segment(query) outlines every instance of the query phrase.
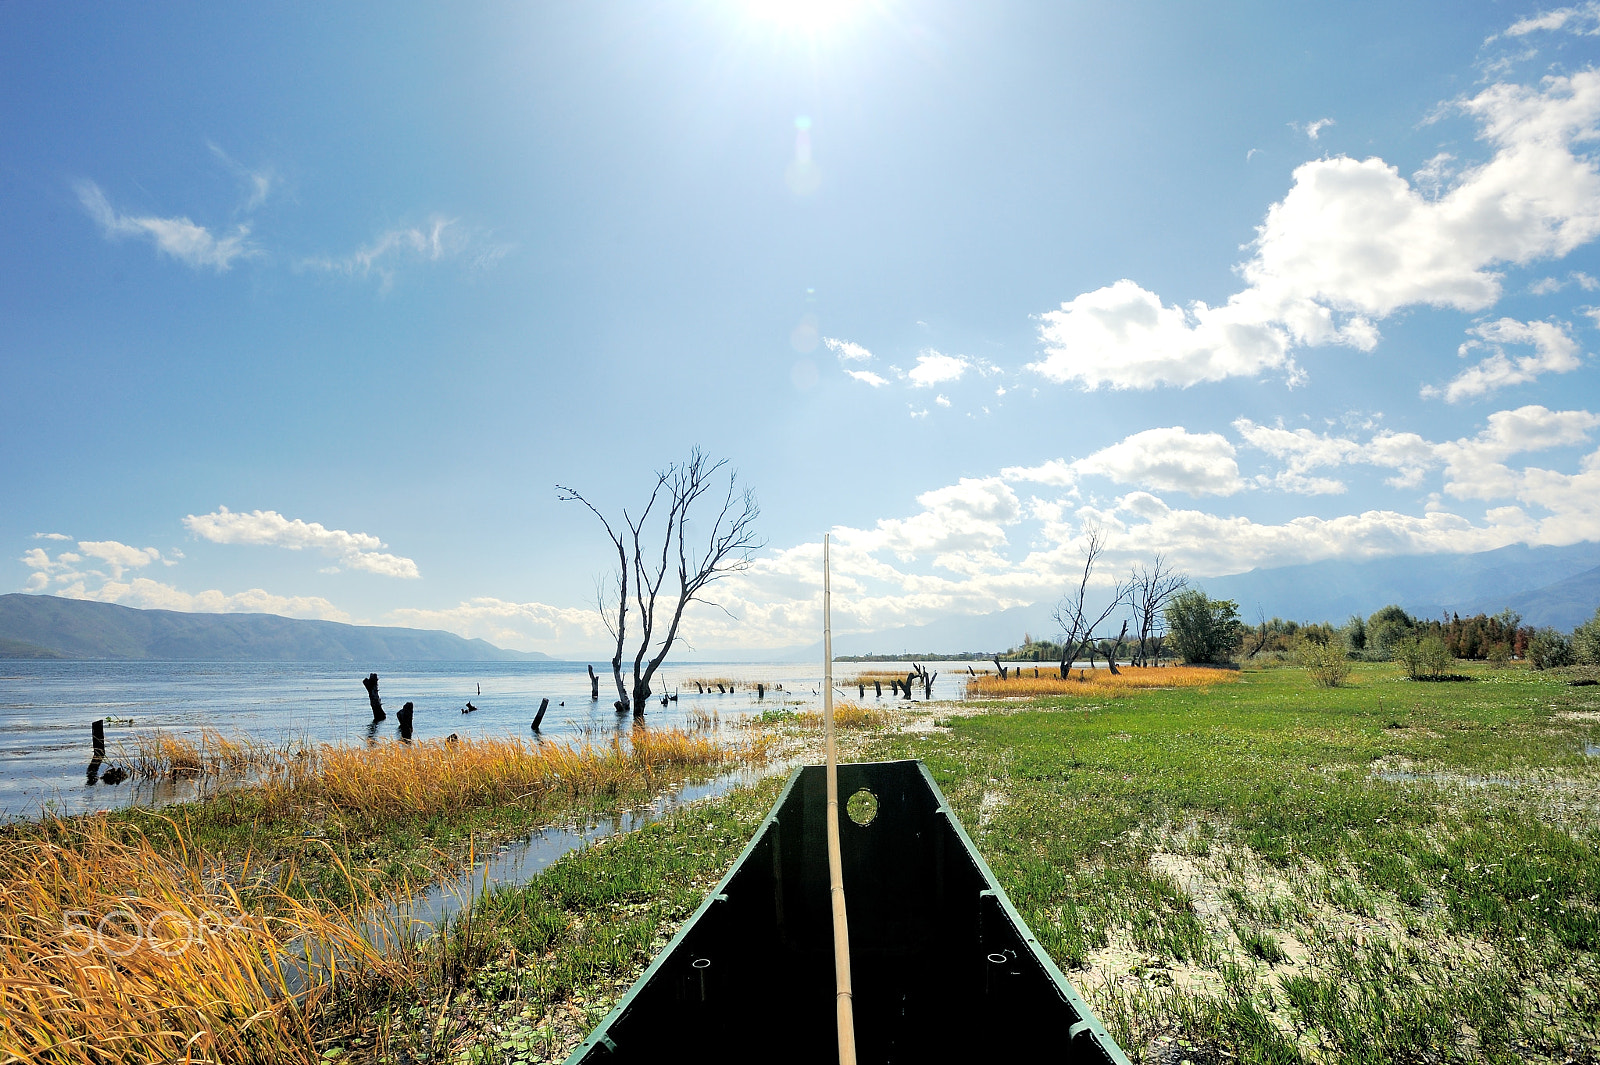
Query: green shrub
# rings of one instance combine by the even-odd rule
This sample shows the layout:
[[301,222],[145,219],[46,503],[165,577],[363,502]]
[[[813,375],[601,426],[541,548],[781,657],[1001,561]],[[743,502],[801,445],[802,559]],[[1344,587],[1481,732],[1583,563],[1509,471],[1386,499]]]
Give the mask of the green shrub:
[[1408,637],[1395,644],[1391,653],[1394,660],[1400,663],[1408,678],[1415,680],[1423,678],[1436,679],[1450,674],[1454,661],[1442,637],[1435,634],[1420,638]]
[[1597,610],[1595,616],[1575,629],[1571,640],[1572,654],[1578,663],[1590,665],[1600,665],[1600,610]]
[[1535,632],[1529,641],[1527,655],[1530,663],[1535,670],[1542,670],[1572,665],[1575,659],[1572,644],[1563,634],[1553,628],[1547,627]]
[[1332,641],[1326,644],[1320,644],[1311,640],[1302,640],[1297,648],[1296,655],[1299,663],[1307,672],[1318,687],[1332,688],[1341,686],[1351,673],[1352,665],[1342,646]]

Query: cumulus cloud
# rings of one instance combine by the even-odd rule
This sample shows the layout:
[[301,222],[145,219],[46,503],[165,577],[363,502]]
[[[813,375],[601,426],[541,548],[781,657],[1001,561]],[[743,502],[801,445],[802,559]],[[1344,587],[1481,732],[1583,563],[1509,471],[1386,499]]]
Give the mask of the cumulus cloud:
[[[1567,323],[1552,321],[1521,322],[1508,317],[1478,324],[1468,331],[1470,339],[1460,346],[1457,353],[1464,358],[1480,351],[1489,353],[1480,362],[1459,374],[1443,387],[1427,386],[1420,393],[1426,397],[1442,396],[1449,402],[1480,396],[1499,389],[1536,380],[1541,374],[1570,372],[1581,365],[1579,350]],[[1513,357],[1506,353],[1506,346],[1532,346],[1533,354]]]
[[1035,483],[1063,487],[1075,486],[1079,477],[1073,465],[1062,459],[1054,459],[1037,466],[1030,467],[1012,466],[1003,468],[1000,475],[1005,480]]
[[915,387],[933,387],[941,383],[959,380],[972,364],[966,358],[944,354],[930,349],[918,355],[916,364],[906,375]]
[[1245,486],[1240,477],[1233,444],[1217,433],[1190,434],[1182,426],[1150,429],[1134,434],[1075,463],[1078,473],[1102,475],[1120,483],[1135,484],[1154,489],[1182,491],[1194,496],[1207,495],[1228,496]]
[[[1445,492],[1459,498],[1493,499],[1518,497],[1515,475],[1502,464],[1512,455],[1580,444],[1600,421],[1600,417],[1583,410],[1555,411],[1532,405],[1491,414],[1484,429],[1474,436],[1435,444],[1416,434],[1380,430],[1363,442],[1347,437],[1259,425],[1243,417],[1232,424],[1247,446],[1263,451],[1285,464],[1276,475],[1258,477],[1258,484],[1315,495],[1344,491],[1343,482],[1310,475],[1313,470],[1360,464],[1396,470],[1386,483],[1399,488],[1417,487],[1427,470],[1444,467]],[[1600,539],[1600,526],[1593,533]]]
[[1338,344],[1369,352],[1379,340],[1375,322],[1404,307],[1423,305],[1479,312],[1501,296],[1501,267],[1563,256],[1600,234],[1600,169],[1580,148],[1600,136],[1600,69],[1545,79],[1536,87],[1497,83],[1450,107],[1473,118],[1490,157],[1450,175],[1448,188],[1419,189],[1381,159],[1323,158],[1299,166],[1287,196],[1270,207],[1253,243],[1253,256],[1238,268],[1247,286],[1221,306],[1172,305],[1128,279],[1083,295],[1039,316],[1044,357],[1029,367],[1054,382],[1077,382],[1085,387],[1146,388],[1280,372],[1294,382],[1300,374],[1291,357],[1293,347]]
[[182,522],[195,535],[214,543],[280,547],[294,550],[313,549],[336,560],[335,567],[401,578],[418,578],[420,574],[413,560],[382,551],[387,546],[379,538],[368,534],[327,528],[319,523],[287,518],[276,511],[231,512],[227,507],[221,507],[211,514],[186,516]]
[[248,241],[249,227],[240,224],[228,235],[220,237],[186,217],[141,216],[122,214],[114,209],[102,190],[94,182],[85,180],[77,183],[75,188],[81,204],[109,240],[130,237],[149,239],[159,251],[196,268],[210,268],[219,272],[226,272],[237,259],[253,254],[254,249]]
[[578,651],[605,643],[607,632],[596,609],[554,607],[536,602],[521,603],[490,597],[477,597],[445,609],[402,608],[391,611],[385,617],[391,624],[428,629],[442,629],[469,638],[481,638],[502,647],[521,650],[560,650]]
[[881,387],[889,383],[885,378],[871,371],[863,370],[846,370],[847,376],[876,388]]
[[862,345],[850,341],[829,337],[824,337],[823,342],[827,348],[835,354],[842,361],[865,361],[872,359],[872,353]]
[[109,580],[92,589],[80,581],[52,592],[63,597],[105,602],[140,608],[205,613],[265,613],[297,618],[349,622],[350,616],[323,597],[285,596],[277,595],[258,588],[231,594],[213,589],[193,594],[148,578],[136,578],[127,582]]
[[1300,376],[1289,355],[1290,337],[1284,329],[1264,317],[1242,297],[1235,297],[1226,305],[1214,308],[1198,301],[1185,308],[1164,304],[1160,297],[1125,278],[1112,285],[1076,297],[1055,310],[1040,315],[1039,335],[1045,347],[1045,358],[1026,367],[1057,383],[1078,382],[1090,389],[1106,385],[1116,389],[1151,388],[1162,384],[1184,386],[1281,369],[1296,380]]

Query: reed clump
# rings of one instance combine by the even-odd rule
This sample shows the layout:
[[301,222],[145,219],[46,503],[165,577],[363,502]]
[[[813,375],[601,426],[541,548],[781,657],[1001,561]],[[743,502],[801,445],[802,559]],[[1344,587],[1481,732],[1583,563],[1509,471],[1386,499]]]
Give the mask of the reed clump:
[[1189,666],[1155,668],[1124,667],[1117,676],[1104,669],[1072,671],[1066,679],[1058,674],[1038,677],[1014,674],[1004,679],[992,673],[969,677],[966,682],[966,697],[971,698],[995,698],[1067,695],[1078,696],[1100,696],[1129,691],[1157,689],[1201,688],[1238,681],[1238,671]]
[[907,675],[913,671],[909,669],[871,669],[859,671],[846,679],[838,681],[842,685],[872,684],[876,682],[887,684],[892,681],[904,682]]
[[276,747],[238,738],[231,738],[214,729],[201,729],[198,739],[162,730],[136,733],[121,744],[110,761],[110,765],[122,768],[135,779],[150,780],[179,777],[216,777],[224,774],[276,768],[291,762],[294,756],[286,747]]
[[549,797],[614,796],[639,787],[654,788],[658,778],[697,767],[714,767],[741,762],[765,762],[772,742],[759,736],[733,743],[684,731],[640,728],[601,744],[588,740],[570,744],[532,743],[516,738],[466,738],[377,747],[322,746],[269,772],[256,787],[262,813],[272,816],[309,813],[319,809],[336,808],[343,817],[376,825],[510,803],[536,807]]
[[[881,727],[888,723],[889,715],[886,711],[860,705],[850,701],[838,701],[833,704],[835,728],[863,729]],[[805,711],[796,715],[796,720],[804,727],[822,727],[824,723],[821,711]]]
[[348,911],[315,907],[285,896],[276,897],[270,918],[246,907],[230,884],[230,871],[192,846],[175,824],[176,845],[159,852],[144,835],[98,816],[40,823],[35,831],[9,841],[0,856],[0,1062],[99,1063],[114,1061],[307,1063],[320,1060],[311,1021],[336,972],[305,963],[308,953],[344,972],[387,963]]

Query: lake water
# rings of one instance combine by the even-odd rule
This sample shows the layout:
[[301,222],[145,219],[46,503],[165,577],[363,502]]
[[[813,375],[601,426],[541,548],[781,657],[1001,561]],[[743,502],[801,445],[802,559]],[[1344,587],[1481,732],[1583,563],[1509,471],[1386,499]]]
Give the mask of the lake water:
[[[387,720],[374,725],[362,679],[368,671],[345,664],[114,662],[0,660],[0,816],[35,816],[46,807],[66,814],[139,802],[162,803],[191,797],[194,784],[86,784],[91,751],[90,723],[97,719],[132,719],[133,725],[106,724],[108,752],[136,732],[159,729],[196,737],[203,727],[266,742],[386,743],[400,740],[396,711],[407,701],[415,703],[413,739],[512,735],[532,738],[531,721],[543,697],[551,700],[540,734],[559,743],[589,736],[601,741],[633,720],[610,709],[616,690],[608,671],[601,675],[600,701],[592,702],[585,663],[393,663],[378,670]],[[647,709],[646,722],[662,727],[685,726],[696,708],[729,720],[775,706],[810,707],[820,702],[821,664],[669,663],[653,682],[657,692],[678,690],[681,698],[664,706],[655,698]],[[960,698],[966,663],[925,663],[937,672],[934,699]],[[742,688],[734,694],[695,694],[694,678],[737,678]],[[834,670],[838,694],[848,695],[840,681],[861,671],[899,669],[896,663],[839,663]],[[769,687],[764,700],[752,688],[759,682]],[[479,710],[468,715],[460,712],[469,699]]]

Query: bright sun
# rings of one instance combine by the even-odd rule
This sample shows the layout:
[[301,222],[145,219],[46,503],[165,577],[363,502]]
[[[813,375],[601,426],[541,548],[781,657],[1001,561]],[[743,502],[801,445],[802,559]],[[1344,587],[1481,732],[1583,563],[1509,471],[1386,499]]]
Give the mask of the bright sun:
[[743,6],[749,14],[760,20],[786,30],[813,34],[835,28],[848,21],[869,5],[863,0],[743,0]]

